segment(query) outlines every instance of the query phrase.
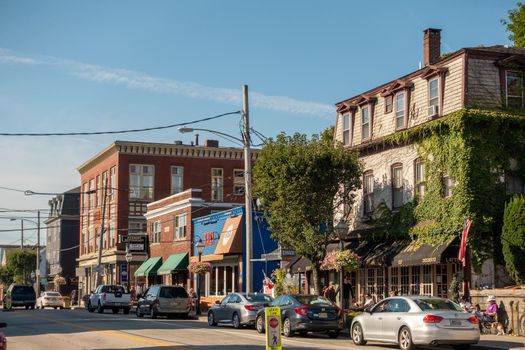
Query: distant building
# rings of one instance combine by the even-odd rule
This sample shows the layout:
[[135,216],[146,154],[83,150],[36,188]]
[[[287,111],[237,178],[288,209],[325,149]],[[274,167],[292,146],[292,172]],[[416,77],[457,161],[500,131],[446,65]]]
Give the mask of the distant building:
[[[46,263],[48,271],[48,275],[46,279],[48,283],[45,287],[48,290],[57,290],[65,295],[69,294],[73,289],[77,289],[78,281],[75,275],[76,260],[78,256],[80,214],[80,187],[77,187],[54,197],[49,202],[50,211],[48,217],[45,222],[47,229]],[[67,284],[58,287],[54,285],[53,280],[57,275],[65,278]]]

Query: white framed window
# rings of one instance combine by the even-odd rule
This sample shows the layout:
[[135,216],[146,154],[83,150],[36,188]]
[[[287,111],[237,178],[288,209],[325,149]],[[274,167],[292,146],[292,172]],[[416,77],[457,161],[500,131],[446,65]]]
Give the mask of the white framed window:
[[100,190],[101,190],[101,177],[102,176],[98,175],[96,177],[96,190],[95,194],[96,198],[95,202],[97,207],[99,207],[101,204],[101,200],[102,194]]
[[[89,205],[89,197],[88,190],[89,192],[88,183],[84,183],[83,185],[82,196],[82,212],[85,212],[87,209]],[[85,216],[83,220],[84,222],[85,218]]]
[[391,94],[386,96],[385,95],[384,101],[385,105],[385,109],[384,114],[392,112],[393,108],[393,95]]
[[374,180],[373,173],[370,171],[364,174],[363,181],[363,201],[364,211],[365,215],[370,214],[373,210],[374,203],[373,202]]
[[90,190],[89,197],[89,210],[93,210],[95,206],[95,192],[94,194],[95,188],[95,179],[90,179],[89,184],[89,192]]
[[417,159],[414,164],[415,170],[415,193],[421,198],[423,198],[425,194],[426,187],[425,176],[425,162],[421,159]]
[[242,169],[234,169],[233,172],[233,195],[238,195],[240,196],[245,194],[245,187],[244,170]]
[[436,77],[428,81],[428,87],[429,101],[428,100],[429,111],[428,109],[429,116],[438,115],[439,115],[440,111],[439,110],[440,103],[439,84],[439,78]]
[[392,207],[395,209],[399,208],[403,206],[403,188],[404,190],[403,181],[403,168],[401,164],[397,164],[392,167]]
[[212,168],[211,171],[211,200],[214,201],[222,201],[223,199],[223,169],[221,168]]
[[145,234],[147,230],[147,225],[146,221],[142,220],[129,220],[128,223],[128,234]]
[[106,190],[108,191],[106,192],[110,194],[110,201],[114,201],[115,199],[115,192],[117,191],[116,186],[116,168],[115,166],[110,169],[110,185],[109,183],[110,188]]
[[363,107],[361,112],[362,130],[362,140],[366,140],[369,139],[371,134],[370,129],[370,117],[369,108],[370,107],[367,106]]
[[155,221],[150,224],[150,243],[160,243],[161,225],[161,221]]
[[129,196],[130,199],[151,201],[153,200],[154,188],[154,166],[150,165],[134,164],[130,164],[130,173]]
[[508,108],[515,109],[524,109],[524,102],[525,94],[523,72],[519,71],[505,71],[506,81],[506,104]]
[[108,229],[109,233],[109,248],[113,248],[115,246],[116,242],[116,232],[113,219],[109,223]]
[[181,166],[172,166],[171,169],[171,194],[173,194],[178,193],[183,191],[183,178],[184,168]]
[[401,92],[397,94],[396,93],[395,102],[395,117],[396,129],[402,129],[406,127],[406,96],[405,92]]
[[351,123],[350,117],[351,118],[349,113],[345,113],[342,117],[343,121],[343,145],[350,145],[351,143],[351,135],[350,131]]
[[442,179],[443,189],[443,196],[444,198],[448,198],[452,196],[453,192],[454,184],[453,180],[448,175],[444,175]]
[[174,240],[185,240],[186,238],[187,217],[186,213],[181,215],[179,215],[174,218],[174,228],[175,226],[174,235]]

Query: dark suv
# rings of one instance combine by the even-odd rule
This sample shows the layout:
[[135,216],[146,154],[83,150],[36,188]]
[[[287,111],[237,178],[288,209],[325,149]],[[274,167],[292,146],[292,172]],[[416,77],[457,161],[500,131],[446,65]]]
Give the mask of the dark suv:
[[9,286],[8,290],[11,294],[12,302],[12,306],[25,306],[26,309],[34,309],[36,301],[36,294],[33,287],[29,285],[12,284],[14,285]]

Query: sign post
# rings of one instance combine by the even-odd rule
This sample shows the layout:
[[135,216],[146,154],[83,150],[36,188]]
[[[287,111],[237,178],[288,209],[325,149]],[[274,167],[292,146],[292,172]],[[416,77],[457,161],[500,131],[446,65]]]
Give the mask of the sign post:
[[279,307],[265,307],[265,312],[266,344],[266,350],[282,350],[281,331],[281,311]]

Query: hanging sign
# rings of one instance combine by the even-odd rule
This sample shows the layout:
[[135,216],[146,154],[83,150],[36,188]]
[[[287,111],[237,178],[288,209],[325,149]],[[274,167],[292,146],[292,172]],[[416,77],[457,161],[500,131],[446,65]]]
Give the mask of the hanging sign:
[[265,313],[266,343],[266,350],[282,350],[281,331],[281,311],[279,307],[267,307],[265,309]]

